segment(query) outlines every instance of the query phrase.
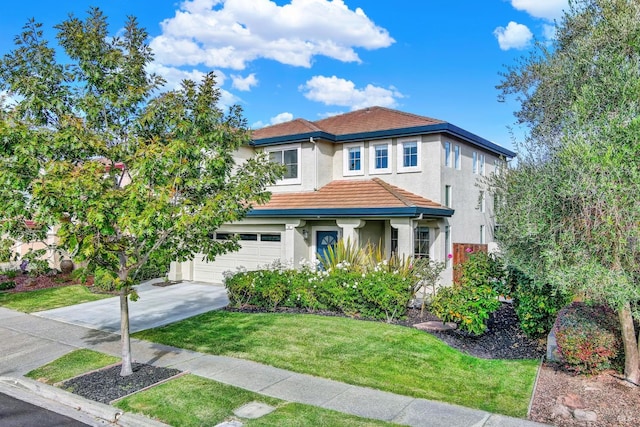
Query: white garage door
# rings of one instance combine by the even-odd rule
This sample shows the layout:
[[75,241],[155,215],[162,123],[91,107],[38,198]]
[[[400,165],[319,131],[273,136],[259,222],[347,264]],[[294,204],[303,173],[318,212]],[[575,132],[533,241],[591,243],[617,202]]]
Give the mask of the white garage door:
[[[208,262],[202,261],[202,255],[195,257],[193,267],[193,280],[214,283],[223,283],[223,272],[228,271],[236,271],[238,267],[243,267],[249,270],[253,270],[270,263],[277,259],[282,259],[283,253],[283,245],[281,233],[248,233],[246,234],[240,234],[241,239],[240,243],[241,247],[237,252],[230,253],[218,256],[213,262]],[[219,238],[224,233],[217,233]]]

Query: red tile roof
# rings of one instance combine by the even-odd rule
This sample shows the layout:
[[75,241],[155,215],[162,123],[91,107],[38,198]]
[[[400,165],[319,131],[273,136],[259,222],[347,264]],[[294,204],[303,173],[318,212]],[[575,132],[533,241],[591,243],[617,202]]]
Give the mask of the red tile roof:
[[398,187],[389,184],[377,177],[370,180],[341,180],[333,181],[317,191],[293,193],[275,193],[266,204],[254,207],[254,211],[277,209],[320,209],[343,208],[396,208],[413,207],[437,209],[450,209],[439,204]]
[[312,122],[303,119],[299,119],[255,130],[252,135],[254,140],[268,138],[307,133],[317,131],[323,131],[335,135],[344,135],[365,132],[372,132],[384,130],[397,129],[431,125],[445,122],[435,119],[381,107],[371,107],[343,114]]

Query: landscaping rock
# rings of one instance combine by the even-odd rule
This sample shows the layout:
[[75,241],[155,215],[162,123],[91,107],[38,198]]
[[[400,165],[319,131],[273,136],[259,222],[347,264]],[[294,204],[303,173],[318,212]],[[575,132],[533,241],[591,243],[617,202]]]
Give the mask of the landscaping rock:
[[561,404],[557,404],[552,408],[551,415],[551,419],[559,418],[566,419],[572,418],[572,414],[570,410],[565,406]]
[[569,394],[561,396],[558,403],[559,403],[571,409],[581,409],[586,407],[581,397],[577,394],[569,393]]
[[588,422],[596,422],[598,418],[596,413],[593,411],[586,410],[580,409],[576,409],[573,413],[574,418],[579,421]]
[[415,328],[426,331],[445,331],[452,330],[457,328],[457,324],[453,322],[429,321],[413,325]]

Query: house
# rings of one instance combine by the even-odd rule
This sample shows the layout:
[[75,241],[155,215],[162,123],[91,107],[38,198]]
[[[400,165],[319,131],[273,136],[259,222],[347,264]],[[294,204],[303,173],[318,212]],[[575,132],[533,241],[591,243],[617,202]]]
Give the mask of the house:
[[315,121],[298,119],[253,131],[251,146],[244,149],[243,156],[260,151],[267,152],[271,160],[287,166],[285,176],[270,189],[272,196],[268,203],[254,208],[243,221],[221,227],[214,238],[225,239],[231,232],[240,236],[242,248],[237,252],[217,257],[213,262],[205,262],[199,257],[183,263],[172,263],[169,279],[223,282],[223,272],[241,267],[254,269],[278,259],[296,264],[302,259],[312,259],[342,237],[362,245],[369,243],[382,246],[386,255],[425,257],[447,261],[449,270],[442,275],[446,282],[452,277],[449,256],[455,243],[490,244],[494,241],[494,219],[492,198],[476,185],[480,177],[497,172],[502,163],[516,156],[513,152],[445,121],[380,107],[371,107]]

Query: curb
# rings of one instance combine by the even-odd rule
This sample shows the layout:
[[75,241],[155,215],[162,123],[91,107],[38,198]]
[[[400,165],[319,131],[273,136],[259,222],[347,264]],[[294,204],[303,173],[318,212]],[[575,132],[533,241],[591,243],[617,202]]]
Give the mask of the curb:
[[152,427],[166,427],[167,425],[158,421],[136,414],[125,413],[121,410],[108,405],[90,400],[58,388],[27,378],[0,377],[0,392],[60,414],[92,426]]

